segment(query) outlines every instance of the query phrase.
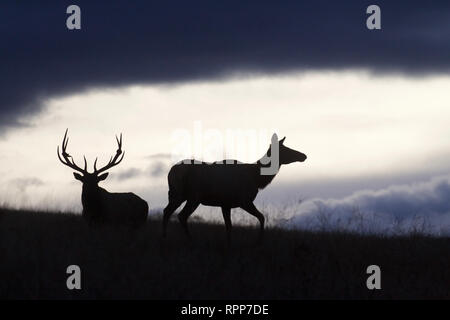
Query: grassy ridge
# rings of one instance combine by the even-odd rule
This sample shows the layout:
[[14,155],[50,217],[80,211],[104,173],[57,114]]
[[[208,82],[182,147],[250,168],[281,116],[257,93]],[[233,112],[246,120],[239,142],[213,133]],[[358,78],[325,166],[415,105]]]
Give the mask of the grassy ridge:
[[[190,223],[193,241],[187,241],[176,221],[169,224],[168,239],[161,239],[161,220],[150,220],[145,227],[135,232],[107,227],[91,230],[78,215],[0,210],[0,298],[51,299],[135,298],[143,299],[369,299],[450,298],[450,239],[419,236],[388,238],[340,233],[317,233],[276,229],[267,229],[263,245],[256,245],[257,228],[234,227],[232,245],[226,246],[224,225]],[[82,272],[82,291],[70,291],[66,289],[66,267],[73,264],[80,265]],[[372,264],[380,265],[382,272],[381,282],[382,290],[372,291],[366,289],[366,267]]]

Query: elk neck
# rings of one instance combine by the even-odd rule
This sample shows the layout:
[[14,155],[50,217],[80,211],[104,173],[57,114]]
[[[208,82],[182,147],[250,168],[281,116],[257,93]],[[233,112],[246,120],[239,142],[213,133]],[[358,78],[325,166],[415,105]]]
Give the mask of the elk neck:
[[88,206],[92,205],[95,206],[99,203],[101,195],[107,192],[106,190],[102,188],[97,185],[91,185],[83,184],[82,191],[82,202],[83,206]]
[[256,162],[257,169],[258,169],[256,173],[257,175],[256,179],[257,183],[257,187],[260,189],[263,189],[272,182],[276,175],[279,171],[281,165],[279,164],[275,174],[271,175],[265,175],[261,174],[261,169],[264,168],[269,168],[271,165],[270,161],[268,164],[263,164],[264,160],[268,158],[268,153],[266,153],[263,157]]

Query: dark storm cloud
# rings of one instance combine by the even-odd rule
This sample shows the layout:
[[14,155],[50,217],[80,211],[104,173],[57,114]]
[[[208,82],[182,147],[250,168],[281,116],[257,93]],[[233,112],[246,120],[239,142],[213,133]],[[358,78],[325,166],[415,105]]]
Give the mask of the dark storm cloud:
[[427,182],[414,183],[386,188],[376,191],[371,190],[355,192],[352,196],[341,199],[312,199],[304,202],[296,208],[292,218],[285,220],[283,225],[290,227],[343,229],[366,232],[379,232],[386,233],[415,231],[428,232],[436,234],[450,234],[450,175],[433,179]]
[[[366,68],[375,72],[402,72],[412,74],[448,72],[450,64],[449,19],[450,1],[376,1],[382,11],[382,31],[370,31],[365,28],[366,8],[373,2],[363,1],[198,1],[80,1],[2,1],[0,8],[0,108],[0,129],[23,124],[23,117],[41,109],[44,99],[97,87],[112,87],[132,84],[167,83],[204,79],[220,79],[234,72],[275,73],[299,70],[356,68]],[[79,4],[82,14],[82,30],[69,32],[65,26],[67,5]]]

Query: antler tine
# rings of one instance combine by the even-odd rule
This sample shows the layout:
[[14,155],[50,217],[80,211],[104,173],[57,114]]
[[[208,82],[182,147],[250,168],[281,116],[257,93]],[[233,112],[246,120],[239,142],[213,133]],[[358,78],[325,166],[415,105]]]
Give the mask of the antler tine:
[[87,173],[87,161],[85,155],[84,158],[84,169]]
[[67,136],[68,130],[67,128],[62,142],[62,151],[60,155],[59,146],[57,146],[57,154],[60,161],[65,165],[71,168],[84,174],[87,173],[87,163],[85,158],[85,168],[84,170],[77,166],[72,157],[68,154],[66,150],[68,143],[68,138]]
[[117,136],[116,134],[116,140],[118,144],[119,149],[121,149],[122,143],[122,132],[120,135],[120,141],[119,138]]
[[123,159],[125,155],[125,151],[123,151],[122,154],[121,159],[120,157],[119,161],[116,161],[118,162],[114,165],[118,165],[120,162],[121,164],[121,162]]
[[64,151],[67,146],[66,140],[67,138],[68,128],[67,128],[64,135],[62,145],[63,151],[64,153]]
[[95,165],[94,167],[95,173],[98,174],[107,170],[119,164],[123,159],[125,154],[122,150],[122,134],[120,134],[120,138],[117,137],[117,135],[116,135],[116,139],[118,146],[118,148],[115,155],[111,157],[107,165],[97,170]]
[[59,144],[57,147],[57,154],[60,161],[65,164],[65,163],[62,159],[60,155],[59,148]]

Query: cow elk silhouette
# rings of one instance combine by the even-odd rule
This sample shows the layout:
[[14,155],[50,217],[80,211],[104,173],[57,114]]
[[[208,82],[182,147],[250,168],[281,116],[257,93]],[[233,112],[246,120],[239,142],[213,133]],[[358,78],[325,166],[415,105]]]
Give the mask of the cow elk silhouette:
[[124,152],[122,152],[122,135],[120,135],[120,139],[116,137],[118,148],[114,157],[111,158],[108,164],[97,170],[97,159],[94,161],[94,173],[88,173],[86,159],[84,156],[84,170],[76,165],[71,155],[67,153],[67,146],[69,140],[67,136],[68,130],[66,130],[62,144],[62,151],[60,155],[59,146],[57,148],[58,158],[63,164],[78,172],[73,173],[75,178],[83,183],[82,194],[83,217],[91,224],[105,224],[124,225],[134,227],[138,227],[146,223],[148,212],[148,203],[133,193],[111,193],[98,186],[98,183],[106,179],[109,174],[104,172],[119,164],[124,159]]
[[169,190],[168,194],[169,202],[164,210],[163,221],[163,236],[166,236],[167,223],[174,211],[186,200],[185,206],[178,215],[179,221],[185,232],[189,237],[189,231],[187,225],[187,220],[200,204],[221,207],[229,242],[232,226],[231,219],[231,208],[241,208],[257,218],[260,224],[259,238],[262,239],[263,235],[265,219],[262,213],[257,209],[253,203],[260,189],[265,188],[274,178],[282,165],[294,162],[304,162],[308,156],[300,152],[284,146],[285,137],[279,141],[274,133],[271,144],[278,142],[279,150],[279,162],[275,174],[261,175],[261,169],[271,166],[267,161],[271,153],[271,146],[262,158],[255,163],[241,163],[235,160],[227,160],[211,163],[202,162],[195,160],[185,160],[172,166],[168,174]]

